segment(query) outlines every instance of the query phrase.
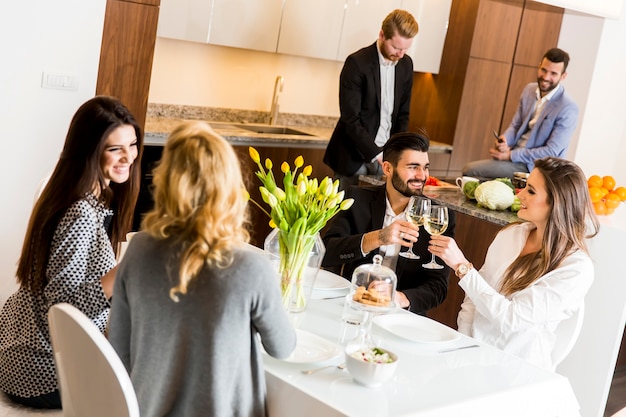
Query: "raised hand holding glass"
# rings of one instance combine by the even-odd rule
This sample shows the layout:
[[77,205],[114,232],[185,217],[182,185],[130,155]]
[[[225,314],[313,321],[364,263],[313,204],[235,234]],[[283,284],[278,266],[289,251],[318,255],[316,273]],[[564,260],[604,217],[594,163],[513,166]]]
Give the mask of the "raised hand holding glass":
[[[448,224],[448,212],[447,207],[438,205],[432,205],[428,215],[425,219],[424,228],[430,235],[441,235],[446,231]],[[427,269],[442,269],[444,265],[441,265],[436,262],[436,258],[433,253],[429,263],[421,265]]]
[[[430,201],[428,198],[417,196],[412,196],[409,201],[406,212],[406,220],[411,223],[419,227],[420,226],[424,225],[425,218],[428,214],[430,209]],[[400,252],[398,255],[409,259],[420,259],[420,255],[415,254],[412,250],[411,246],[408,251]]]

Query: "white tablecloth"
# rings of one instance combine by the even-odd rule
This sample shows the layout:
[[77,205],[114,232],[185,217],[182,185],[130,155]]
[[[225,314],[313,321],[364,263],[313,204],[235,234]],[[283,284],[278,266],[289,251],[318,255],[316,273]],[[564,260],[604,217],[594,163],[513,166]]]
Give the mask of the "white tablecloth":
[[[315,366],[287,362],[264,356],[268,393],[269,417],[346,416],[357,417],[416,416],[425,417],[448,416],[534,416],[579,416],[579,407],[568,380],[564,377],[538,368],[510,355],[485,345],[476,348],[440,353],[444,349],[476,343],[473,339],[463,336],[456,340],[438,343],[422,343],[405,340],[373,325],[373,335],[381,340],[380,345],[398,354],[400,363],[392,381],[379,388],[368,388],[354,383],[348,372],[334,367],[309,375],[299,372]],[[297,327],[338,343],[341,330],[341,316],[344,298],[311,301],[309,307],[297,320]],[[343,356],[326,362],[334,364],[343,363]]]

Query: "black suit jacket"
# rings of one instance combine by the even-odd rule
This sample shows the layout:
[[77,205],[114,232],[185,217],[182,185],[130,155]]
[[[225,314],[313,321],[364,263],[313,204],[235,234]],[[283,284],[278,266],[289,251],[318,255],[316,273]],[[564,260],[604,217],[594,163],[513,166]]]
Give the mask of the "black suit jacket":
[[[348,176],[353,175],[364,162],[369,162],[382,150],[374,142],[380,124],[381,94],[380,65],[375,43],[348,56],[341,71],[339,92],[340,118],[331,137],[323,161],[337,173]],[[406,131],[408,127],[411,93],[413,81],[413,64],[410,56],[406,55],[395,65],[395,82],[391,134]]]
[[[351,280],[354,269],[359,265],[372,262],[373,258],[379,251],[378,249],[372,251],[364,257],[361,251],[361,241],[364,233],[382,228],[386,209],[386,193],[384,185],[379,187],[350,187],[347,194],[356,201],[349,210],[338,213],[330,222],[323,238],[327,250],[321,266]],[[395,271],[398,279],[397,290],[403,292],[410,301],[410,311],[422,314],[442,303],[446,297],[450,267],[439,270],[428,270],[421,266],[430,260],[431,256],[427,249],[431,236],[422,228],[417,242],[413,245],[413,251],[421,257],[416,260],[399,257]],[[444,235],[454,237],[455,225],[455,213],[450,209],[448,227]],[[444,264],[439,258],[438,263]],[[402,246],[402,251],[407,250]]]

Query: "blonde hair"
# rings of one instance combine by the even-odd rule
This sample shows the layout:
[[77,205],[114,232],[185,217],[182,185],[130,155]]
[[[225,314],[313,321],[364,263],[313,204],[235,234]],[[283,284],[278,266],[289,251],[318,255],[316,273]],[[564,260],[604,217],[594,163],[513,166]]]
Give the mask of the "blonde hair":
[[178,302],[178,293],[186,294],[190,284],[205,266],[226,267],[233,263],[232,251],[234,247],[249,240],[249,234],[244,226],[247,222],[247,204],[239,161],[231,145],[211,129],[205,122],[187,122],[178,126],[168,137],[160,163],[154,171],[153,190],[155,205],[142,221],[142,229],[157,239],[173,238],[182,245],[180,260],[178,282],[170,291],[170,297]]
[[390,39],[397,34],[402,37],[410,39],[417,35],[419,28],[418,24],[414,17],[407,11],[399,9],[396,9],[387,15],[382,24],[381,29],[385,39]]
[[540,250],[517,258],[509,267],[505,273],[500,290],[503,295],[510,295],[528,287],[543,275],[557,268],[565,258],[577,250],[581,250],[588,253],[586,239],[597,235],[599,228],[599,222],[595,214],[587,188],[586,178],[582,170],[573,162],[554,157],[547,157],[535,161],[535,168],[544,177],[550,211]]

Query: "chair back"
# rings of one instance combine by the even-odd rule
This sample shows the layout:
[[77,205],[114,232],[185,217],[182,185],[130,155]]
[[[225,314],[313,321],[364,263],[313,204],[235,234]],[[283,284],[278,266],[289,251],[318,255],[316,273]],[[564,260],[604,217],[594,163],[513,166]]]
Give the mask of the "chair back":
[[130,378],[123,364],[113,348],[94,323],[78,309],[67,303],[61,303],[51,307],[48,316],[49,325],[61,396],[64,417],[139,417],[139,406]]
[[578,338],[582,327],[584,315],[584,303],[582,303],[578,310],[570,317],[560,322],[555,330],[556,338],[556,342],[552,352],[552,360],[554,368],[562,362],[572,350]]

